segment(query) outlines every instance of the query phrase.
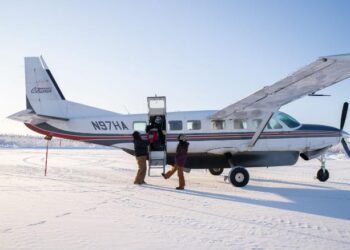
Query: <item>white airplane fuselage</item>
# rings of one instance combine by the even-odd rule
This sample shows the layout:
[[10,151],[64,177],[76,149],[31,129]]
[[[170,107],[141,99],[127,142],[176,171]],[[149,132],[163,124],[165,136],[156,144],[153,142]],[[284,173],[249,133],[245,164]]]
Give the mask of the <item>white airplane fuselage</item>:
[[[245,128],[234,129],[234,119],[227,119],[222,129],[214,128],[210,116],[216,111],[190,111],[186,112],[169,112],[166,117],[167,127],[166,143],[168,156],[174,155],[177,144],[177,135],[186,134],[190,144],[189,151],[189,159],[192,156],[196,158],[200,157],[204,159],[220,157],[219,164],[223,164],[226,154],[241,157],[243,155],[262,158],[268,153],[270,160],[249,162],[246,167],[260,166],[293,165],[300,154],[329,148],[331,146],[338,144],[342,135],[339,129],[327,126],[317,125],[301,125],[291,128],[275,116],[281,127],[276,129],[266,127],[256,144],[252,147],[248,146],[256,130],[254,126],[254,119],[245,120]],[[74,118],[67,121],[53,120],[36,125],[25,123],[29,128],[41,134],[68,139],[81,141],[119,148],[133,154],[134,147],[132,136],[135,124],[148,123],[148,114],[125,115],[106,111],[109,115],[96,115],[84,118]],[[187,127],[187,123],[192,121],[200,121],[200,129],[191,129]],[[169,124],[175,121],[182,124],[182,128],[177,127],[176,130],[172,130]],[[207,164],[200,163],[195,166],[188,165],[189,168],[208,168]],[[269,163],[274,156],[282,159]],[[284,163],[285,154],[289,154]],[[216,165],[217,160],[211,163]],[[280,112],[276,114],[284,114]]]

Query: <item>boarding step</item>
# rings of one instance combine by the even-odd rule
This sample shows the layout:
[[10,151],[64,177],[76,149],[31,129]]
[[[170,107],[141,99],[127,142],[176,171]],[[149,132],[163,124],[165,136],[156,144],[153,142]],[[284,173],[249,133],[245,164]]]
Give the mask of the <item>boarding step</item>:
[[151,176],[151,169],[162,169],[164,174],[165,170],[166,162],[166,151],[150,151],[149,154],[149,162],[148,175]]

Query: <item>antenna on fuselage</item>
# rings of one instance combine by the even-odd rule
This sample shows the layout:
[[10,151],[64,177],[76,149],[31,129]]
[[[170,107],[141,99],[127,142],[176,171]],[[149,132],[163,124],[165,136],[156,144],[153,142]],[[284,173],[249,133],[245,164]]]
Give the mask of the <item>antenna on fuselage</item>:
[[123,106],[129,116],[130,113],[126,106],[124,104]]

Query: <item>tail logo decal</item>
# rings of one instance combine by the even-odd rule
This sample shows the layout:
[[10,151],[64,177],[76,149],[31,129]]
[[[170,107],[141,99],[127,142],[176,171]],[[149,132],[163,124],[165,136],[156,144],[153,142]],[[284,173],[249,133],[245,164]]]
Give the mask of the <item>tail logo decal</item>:
[[31,89],[31,93],[34,94],[50,93],[52,92],[52,88],[50,87],[41,88],[39,87],[33,87],[35,88]]

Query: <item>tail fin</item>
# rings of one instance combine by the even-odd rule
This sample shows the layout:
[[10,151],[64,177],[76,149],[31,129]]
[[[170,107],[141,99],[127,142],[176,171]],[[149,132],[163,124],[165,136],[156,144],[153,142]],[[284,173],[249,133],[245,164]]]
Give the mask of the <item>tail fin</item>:
[[43,122],[54,121],[66,122],[73,118],[84,117],[97,117],[115,115],[115,113],[66,100],[42,57],[25,57],[25,71],[26,93],[27,108],[8,117],[8,118],[32,124],[38,124]]
[[26,97],[27,109],[32,109],[34,112],[39,113],[45,103],[45,102],[60,101],[65,100],[65,99],[53,76],[42,57],[25,57],[25,70],[26,92]]

